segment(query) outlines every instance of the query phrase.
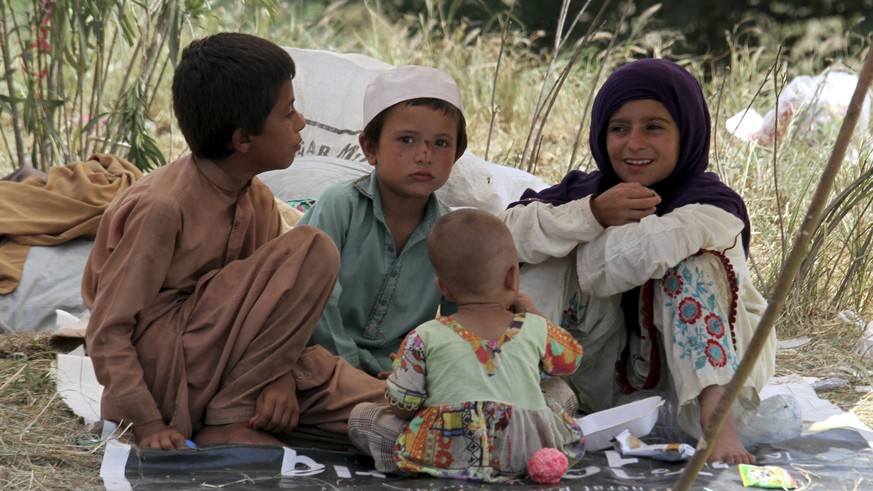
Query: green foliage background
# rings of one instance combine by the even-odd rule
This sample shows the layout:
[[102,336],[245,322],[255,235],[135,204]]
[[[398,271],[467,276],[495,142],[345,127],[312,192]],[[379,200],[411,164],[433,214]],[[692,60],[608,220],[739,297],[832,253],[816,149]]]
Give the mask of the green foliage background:
[[[805,25],[812,21],[840,23],[845,30],[855,29],[861,32],[873,31],[873,0],[717,0],[699,1],[677,0],[647,0],[634,2],[631,11],[642,12],[656,5],[661,6],[657,22],[657,28],[677,31],[683,34],[682,49],[689,54],[698,55],[723,56],[729,49],[724,34],[749,23],[777,23],[786,34],[785,41],[788,46],[798,42]],[[514,12],[513,19],[529,31],[541,31],[544,40],[553,40],[563,2],[559,0],[543,1],[521,0],[456,0],[443,3],[446,11],[485,23],[511,6]],[[426,9],[429,0],[387,0],[382,3],[393,18]],[[607,23],[615,23],[620,17],[626,4],[620,0],[608,2],[590,2],[588,20],[605,4]],[[569,2],[571,13],[582,9],[588,0],[573,0]]]

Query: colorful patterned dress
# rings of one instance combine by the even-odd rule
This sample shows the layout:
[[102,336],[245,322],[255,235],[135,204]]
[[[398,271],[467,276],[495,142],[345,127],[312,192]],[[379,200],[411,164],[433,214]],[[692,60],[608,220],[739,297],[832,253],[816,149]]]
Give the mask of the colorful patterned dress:
[[582,348],[567,332],[534,314],[518,315],[500,338],[492,341],[481,339],[448,316],[424,323],[408,334],[402,343],[387,384],[386,396],[391,404],[401,409],[418,411],[398,438],[394,453],[398,469],[409,472],[426,473],[434,476],[492,482],[506,481],[525,472],[528,459],[537,450],[544,447],[558,448],[566,454],[572,465],[584,455],[585,438],[571,416],[551,401],[547,402],[540,389],[541,374],[562,375],[573,373],[581,360]]

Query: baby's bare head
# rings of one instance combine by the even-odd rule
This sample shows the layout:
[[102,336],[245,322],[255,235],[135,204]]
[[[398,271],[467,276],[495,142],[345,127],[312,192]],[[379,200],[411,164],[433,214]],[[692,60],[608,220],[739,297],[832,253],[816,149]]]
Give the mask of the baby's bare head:
[[502,291],[506,274],[517,261],[512,235],[506,225],[495,216],[487,212],[474,209],[459,209],[439,218],[431,230],[428,240],[428,252],[436,273],[443,285],[457,296],[479,296]]

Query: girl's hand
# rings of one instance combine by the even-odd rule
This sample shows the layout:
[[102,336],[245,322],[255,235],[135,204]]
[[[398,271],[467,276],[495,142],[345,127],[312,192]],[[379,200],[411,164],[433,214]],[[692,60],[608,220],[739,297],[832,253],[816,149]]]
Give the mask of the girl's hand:
[[167,451],[187,448],[186,439],[184,435],[174,428],[168,426],[162,421],[157,421],[141,425],[133,425],[134,433],[138,440],[138,444],[140,448],[147,448]]
[[638,183],[620,183],[601,194],[591,199],[591,209],[594,216],[603,227],[618,226],[638,222],[643,218],[655,214],[656,206],[662,201],[655,191]]
[[293,372],[289,371],[262,389],[256,402],[256,414],[248,421],[248,426],[254,429],[276,434],[285,433],[296,427],[299,421],[299,409],[296,394],[296,383]]
[[541,316],[543,315],[536,306],[530,297],[523,292],[519,291],[514,302],[510,305],[509,310],[518,314],[523,314],[529,312]]

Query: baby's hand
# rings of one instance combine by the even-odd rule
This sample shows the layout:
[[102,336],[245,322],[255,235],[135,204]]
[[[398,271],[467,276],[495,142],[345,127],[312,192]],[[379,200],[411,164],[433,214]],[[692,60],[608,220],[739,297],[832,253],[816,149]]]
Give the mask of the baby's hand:
[[[386,380],[392,372],[394,370],[386,370],[388,371],[384,371],[378,372],[375,377],[381,380]],[[397,356],[397,354],[395,353],[391,353],[390,352],[389,357],[392,362],[393,363]]]
[[542,313],[538,309],[530,297],[523,292],[519,291],[514,302],[512,304],[509,309],[511,311],[518,314],[523,314],[528,312],[542,316]]
[[594,216],[603,227],[618,226],[638,222],[643,218],[655,214],[656,206],[662,201],[656,192],[638,183],[621,183],[596,196],[591,201],[591,209]]
[[299,408],[296,393],[296,384],[293,373],[290,371],[263,388],[256,402],[256,414],[248,421],[248,426],[254,429],[276,434],[285,433],[296,427],[299,421]]

